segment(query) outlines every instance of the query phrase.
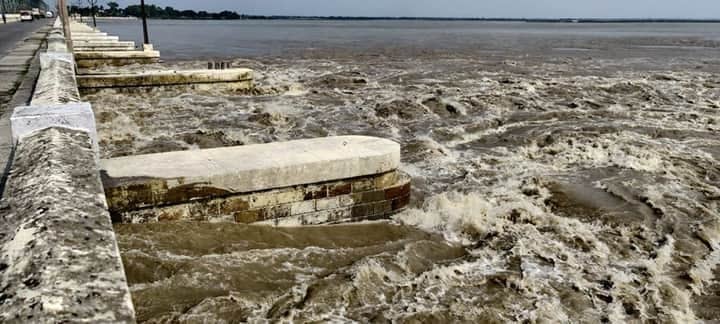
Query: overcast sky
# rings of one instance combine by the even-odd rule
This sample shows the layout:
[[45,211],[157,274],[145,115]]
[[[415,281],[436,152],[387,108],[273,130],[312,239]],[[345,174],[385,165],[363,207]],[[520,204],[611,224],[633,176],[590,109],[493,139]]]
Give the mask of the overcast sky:
[[[203,0],[146,0],[146,3],[163,6],[172,6],[178,9],[188,9],[214,11],[231,10],[248,14],[279,15],[305,15],[382,16],[422,16],[445,17],[509,17],[518,18],[527,17],[548,18],[571,17],[624,18],[720,18],[720,0],[359,0]],[[131,0],[118,0],[122,6],[140,2]],[[67,0],[73,4],[78,0]],[[101,4],[107,0],[100,0]]]

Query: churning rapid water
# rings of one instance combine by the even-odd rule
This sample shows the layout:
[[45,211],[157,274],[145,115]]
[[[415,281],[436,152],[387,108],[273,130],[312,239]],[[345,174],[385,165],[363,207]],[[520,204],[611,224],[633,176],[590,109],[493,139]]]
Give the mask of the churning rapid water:
[[[86,96],[96,110],[104,157],[248,144],[335,135],[362,134],[390,138],[403,144],[403,170],[413,176],[414,207],[387,222],[343,226],[281,229],[230,224],[179,223],[116,226],[139,320],[151,322],[240,322],[244,321],[449,323],[454,322],[710,322],[720,320],[720,94],[719,25],[546,25],[416,22],[240,22],[234,23],[152,22],[157,47],[169,46],[170,62],[150,67],[203,68],[208,57],[222,57],[256,70],[258,88],[253,93],[162,91],[135,94],[103,93]],[[173,44],[193,41],[216,46],[206,53],[191,46],[183,53]],[[100,27],[115,34],[129,29],[129,23],[115,23]],[[262,54],[241,51],[240,47],[254,48]],[[259,42],[241,42],[253,37]]]

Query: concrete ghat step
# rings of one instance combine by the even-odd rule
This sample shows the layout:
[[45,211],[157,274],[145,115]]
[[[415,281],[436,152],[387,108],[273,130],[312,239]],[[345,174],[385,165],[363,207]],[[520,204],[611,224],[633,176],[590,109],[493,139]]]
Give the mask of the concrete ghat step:
[[110,218],[102,198],[102,186],[97,174],[96,156],[87,133],[63,128],[49,128],[38,131],[17,144],[5,198],[5,206],[0,212],[3,222],[0,232],[0,262],[3,266],[0,276],[3,286],[3,301],[0,305],[0,322],[7,323],[135,323],[134,311]]
[[119,41],[119,37],[117,36],[101,36],[91,35],[87,35],[75,36],[74,34],[72,38],[74,42],[75,41]]
[[92,52],[75,52],[74,55],[78,68],[91,68],[105,65],[118,66],[133,64],[144,64],[155,63],[159,61],[160,55],[159,51],[149,50],[145,51],[114,51]]
[[132,51],[136,49],[134,46],[109,46],[101,47],[75,46],[74,44],[74,50],[78,51],[87,52],[92,52],[113,51]]
[[75,52],[74,54],[76,60],[95,59],[108,59],[131,58],[159,58],[160,54],[159,51],[150,50],[152,51],[116,51],[94,52]]
[[103,36],[108,36],[108,34],[103,32],[85,31],[78,31],[72,30],[71,33],[73,37],[73,38],[78,37],[82,37]]
[[126,46],[130,46],[134,47],[135,46],[135,42],[129,41],[116,41],[118,42],[112,41],[75,41],[72,43],[76,46],[99,47],[105,47]]
[[132,51],[136,51],[136,46],[134,42],[130,41],[107,42],[105,41],[77,41],[73,43],[74,49],[77,52],[109,51],[113,52]]
[[234,89],[246,89],[252,87],[253,71],[249,69],[229,69],[225,70],[199,70],[177,71],[158,71],[128,74],[77,75],[77,80],[79,88],[84,91],[90,89],[146,87],[201,84],[223,84],[228,85]]
[[186,203],[193,200],[223,197],[310,184],[315,184],[380,175],[397,170],[400,163],[400,145],[392,141],[378,138],[359,136],[342,136],[285,142],[194,151],[187,151],[125,157],[100,161],[106,195],[112,212],[118,213],[152,207]]

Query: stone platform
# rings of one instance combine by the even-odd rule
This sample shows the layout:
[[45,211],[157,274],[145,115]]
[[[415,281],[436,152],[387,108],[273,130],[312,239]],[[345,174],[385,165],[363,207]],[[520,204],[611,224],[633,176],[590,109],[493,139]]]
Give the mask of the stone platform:
[[135,73],[119,74],[97,74],[81,75],[77,77],[79,87],[82,93],[86,93],[102,89],[126,89],[156,87],[181,86],[190,86],[194,89],[204,90],[221,88],[232,90],[243,90],[253,88],[253,71],[249,69],[228,69],[226,70],[196,70],[174,71],[162,71]]
[[145,51],[104,51],[100,52],[96,51],[86,52],[75,52],[75,58],[78,68],[94,68],[102,66],[120,66],[134,64],[150,64],[159,62],[160,58],[160,52],[153,50],[147,50]]
[[400,161],[400,145],[388,140],[359,136],[345,136],[195,151],[176,152],[126,157],[101,161],[106,196],[114,222],[137,222],[182,220],[229,221],[248,223],[270,221],[278,225],[322,224],[382,218],[403,209],[409,202],[410,179],[397,171]]

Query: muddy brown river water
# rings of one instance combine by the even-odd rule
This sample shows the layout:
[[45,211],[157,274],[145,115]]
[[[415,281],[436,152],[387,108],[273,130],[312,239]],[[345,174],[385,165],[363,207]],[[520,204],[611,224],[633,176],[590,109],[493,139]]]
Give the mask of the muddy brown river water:
[[[197,323],[220,322],[510,322],[711,322],[720,320],[720,92],[718,44],[712,39],[671,38],[645,42],[670,47],[559,54],[556,50],[486,56],[479,50],[364,49],[355,53],[336,48],[290,56],[234,58],[234,65],[257,70],[257,90],[247,93],[158,90],[140,93],[106,92],[88,95],[98,118],[103,157],[259,143],[335,135],[362,134],[389,138],[403,144],[403,170],[413,176],[413,207],[386,222],[327,227],[275,228],[230,224],[160,224],[115,226],[140,321]],[[204,60],[174,60],[146,68],[203,68]],[[595,44],[597,48],[622,48],[623,37]],[[676,48],[679,43],[702,46],[702,52]],[[564,48],[578,47],[575,42],[556,41]]]

